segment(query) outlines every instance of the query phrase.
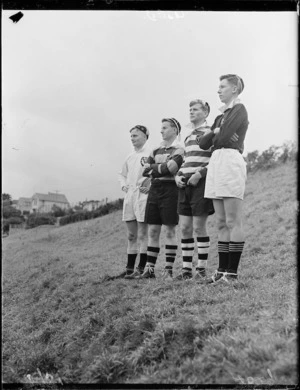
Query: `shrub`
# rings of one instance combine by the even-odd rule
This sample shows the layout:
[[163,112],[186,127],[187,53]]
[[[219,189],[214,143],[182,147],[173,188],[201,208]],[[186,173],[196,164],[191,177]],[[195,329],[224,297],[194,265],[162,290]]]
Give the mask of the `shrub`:
[[12,205],[12,201],[7,199],[6,199],[2,201],[2,205],[3,207],[7,207]]
[[7,223],[10,224],[15,225],[22,224],[24,221],[25,220],[23,216],[19,217],[11,217],[7,219]]
[[288,161],[293,161],[297,160],[297,147],[295,141],[287,141],[281,146],[277,146],[273,145],[264,151],[260,153],[258,150],[248,153],[245,159],[247,163],[247,167],[248,171],[255,171],[259,169],[265,170],[275,166],[281,163],[285,163]]
[[282,145],[281,150],[282,152],[280,156],[279,157],[279,161],[280,161],[284,163],[289,160],[296,160],[297,158],[297,148],[295,142],[291,141],[287,141]]
[[13,207],[9,205],[4,205],[3,208],[3,218],[7,219],[11,217],[21,217],[21,211],[16,209]]
[[262,153],[258,158],[257,165],[257,169],[267,169],[272,167],[275,166],[277,161],[280,154],[278,146],[273,145],[264,151]]
[[53,205],[52,208],[51,212],[54,217],[61,217],[66,215],[66,211],[65,210],[61,208],[56,205]]
[[248,153],[246,158],[247,166],[248,170],[250,171],[254,170],[257,164],[259,156],[259,152],[260,151],[256,150],[255,151]]
[[26,228],[33,228],[42,225],[54,225],[56,222],[56,218],[53,216],[49,214],[45,213],[38,213],[34,214],[30,214],[26,222]]
[[65,215],[70,215],[74,214],[75,211],[71,208],[69,208],[65,210]]
[[59,224],[62,226],[71,223],[73,223],[85,220],[97,218],[108,214],[115,211],[122,209],[123,205],[123,198],[122,200],[121,198],[117,200],[112,202],[108,202],[108,203],[92,211],[82,210],[75,212],[71,213],[73,214],[66,215],[60,218]]

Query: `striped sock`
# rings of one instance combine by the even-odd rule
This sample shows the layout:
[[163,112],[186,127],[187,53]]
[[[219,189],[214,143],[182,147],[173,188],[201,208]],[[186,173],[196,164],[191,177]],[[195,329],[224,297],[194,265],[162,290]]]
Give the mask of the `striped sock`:
[[219,264],[218,271],[221,272],[225,272],[225,270],[227,270],[229,258],[229,242],[219,241],[218,242],[218,248],[219,260]]
[[134,268],[137,255],[137,253],[128,253],[127,256],[127,264],[126,269],[128,270],[132,270],[133,272]]
[[138,267],[140,270],[144,270],[147,260],[147,253],[140,253],[140,258]]
[[152,247],[148,246],[147,249],[147,261],[146,266],[148,266],[154,268],[157,260],[157,258],[159,254],[160,248],[158,247]]
[[183,270],[192,271],[192,263],[194,251],[194,238],[189,238],[187,239],[181,239],[181,246],[183,261]]
[[208,255],[210,244],[210,240],[208,236],[204,236],[206,237],[197,237],[198,258],[198,260],[197,268],[206,268],[207,264]]
[[237,274],[237,270],[239,265],[240,259],[243,251],[244,245],[245,242],[238,242],[230,241],[229,244],[229,257],[228,266],[226,270],[228,272]]
[[173,269],[173,267],[175,260],[178,246],[176,245],[167,245],[165,246],[166,260],[166,264],[165,268],[168,269]]

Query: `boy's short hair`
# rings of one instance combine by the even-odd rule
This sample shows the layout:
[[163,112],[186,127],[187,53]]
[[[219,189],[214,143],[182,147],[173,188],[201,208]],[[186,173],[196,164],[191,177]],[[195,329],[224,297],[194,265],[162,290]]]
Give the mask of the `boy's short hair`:
[[181,130],[181,126],[179,122],[174,118],[164,118],[163,117],[162,122],[168,122],[170,123],[172,127],[176,128],[177,132],[177,134],[179,134]]
[[130,129],[130,132],[136,129],[139,130],[144,133],[148,140],[149,136],[149,131],[145,126],[139,125],[138,125],[134,126],[134,127]]
[[242,78],[237,75],[233,74],[228,74],[220,76],[220,81],[222,81],[224,79],[228,80],[229,83],[236,86],[238,90],[238,94],[239,94],[243,91],[244,87],[244,83],[242,79]]
[[203,110],[206,111],[207,115],[208,116],[210,112],[210,107],[208,103],[207,102],[200,99],[195,99],[190,102],[189,107],[194,106],[192,105],[200,104]]

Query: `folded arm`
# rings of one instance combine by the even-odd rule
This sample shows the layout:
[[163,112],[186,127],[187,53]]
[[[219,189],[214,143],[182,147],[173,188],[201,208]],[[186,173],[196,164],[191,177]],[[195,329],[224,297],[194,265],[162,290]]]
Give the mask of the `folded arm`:
[[237,132],[246,121],[248,121],[248,117],[247,112],[243,104],[237,104],[230,110],[229,114],[225,118],[224,122],[221,127],[221,130],[218,136],[218,144],[224,145],[235,140],[231,138],[236,134],[238,136]]
[[180,168],[183,162],[183,157],[184,153],[183,149],[178,149],[174,154],[168,161],[161,163],[155,163],[155,160],[150,156],[147,162],[146,167],[143,173],[144,176],[161,177],[168,176],[170,175],[175,176],[178,171]]

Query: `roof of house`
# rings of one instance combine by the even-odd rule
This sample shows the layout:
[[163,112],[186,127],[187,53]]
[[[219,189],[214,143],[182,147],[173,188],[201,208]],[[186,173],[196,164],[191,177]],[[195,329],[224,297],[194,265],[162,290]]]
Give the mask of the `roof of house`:
[[22,201],[20,202],[31,202],[32,200],[32,198],[22,197],[20,197],[18,201],[18,202]]
[[47,194],[35,193],[32,198],[37,198],[40,200],[59,203],[69,203],[65,195],[64,194],[50,193],[50,192]]

